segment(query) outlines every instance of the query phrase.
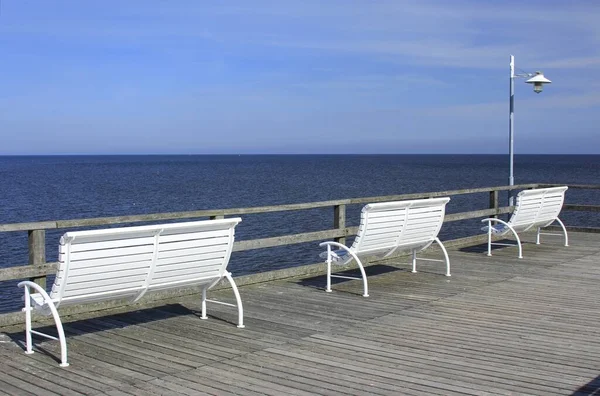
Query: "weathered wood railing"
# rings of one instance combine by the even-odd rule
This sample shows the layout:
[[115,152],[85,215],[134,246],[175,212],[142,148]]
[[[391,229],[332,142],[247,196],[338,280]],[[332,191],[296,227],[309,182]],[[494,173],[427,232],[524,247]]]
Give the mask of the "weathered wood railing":
[[[346,222],[346,209],[347,205],[387,201],[473,194],[489,194],[489,208],[472,211],[446,214],[445,222],[487,217],[510,213],[513,208],[508,206],[500,206],[499,192],[549,186],[546,184],[521,184],[523,185],[474,188],[446,191],[336,200],[319,202],[257,207],[220,209],[124,216],[7,224],[0,224],[0,232],[28,232],[29,264],[4,268],[0,268],[0,281],[14,280],[28,278],[32,279],[45,287],[47,275],[55,273],[58,264],[46,262],[45,246],[46,242],[45,231],[55,229],[66,229],[117,224],[198,218],[222,218],[226,216],[304,210],[329,207],[333,207],[333,228],[321,231],[301,233],[265,238],[236,241],[234,247],[234,251],[241,251],[331,239],[344,243],[347,236],[355,235],[358,227],[347,227]],[[564,210],[600,212],[600,205],[564,204]],[[456,244],[476,243],[482,236],[457,239]],[[599,185],[570,185],[571,189],[587,189],[600,190]],[[577,229],[581,227],[570,227]]]

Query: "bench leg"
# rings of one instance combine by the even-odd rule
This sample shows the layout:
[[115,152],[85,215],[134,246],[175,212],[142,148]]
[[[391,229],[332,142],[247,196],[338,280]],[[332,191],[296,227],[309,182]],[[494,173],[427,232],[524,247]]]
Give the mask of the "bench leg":
[[206,296],[207,288],[205,287],[203,287],[202,292],[202,303],[201,301],[202,314],[201,319],[208,319],[207,315],[206,314]]
[[60,367],[67,367],[70,365],[67,361],[67,348],[66,341],[62,324],[59,317],[58,313],[53,305],[51,305],[51,309],[55,322],[59,336],[59,340],[61,348],[61,360]]
[[25,312],[26,326],[26,354],[33,354],[32,345],[32,339],[31,332],[32,328],[31,321],[31,312],[32,308],[31,307],[30,294],[29,290],[26,286],[24,289],[25,293],[25,308],[22,310]]
[[487,256],[492,256],[491,249],[492,230],[491,227],[492,227],[491,222],[488,222],[488,247]]
[[[69,366],[67,359],[67,346],[64,331],[60,317],[54,303],[50,298],[45,290],[40,286],[30,281],[23,281],[18,284],[19,287],[23,287],[25,292],[25,308],[24,310],[26,314],[26,339],[27,345],[26,353],[30,354],[33,353],[31,335],[33,333],[48,338],[59,341],[61,352],[61,361],[60,366],[65,367]],[[58,338],[39,332],[33,331],[31,327],[31,310],[30,287],[34,289],[43,296],[44,300],[48,307],[53,317],[58,334]]]
[[243,323],[243,308],[241,298],[239,292],[235,283],[231,275],[231,273],[226,273],[225,275],[226,277],[230,283],[235,296],[237,302],[238,314],[238,323],[237,327],[239,328],[243,328],[245,327]]
[[436,242],[440,247],[441,248],[444,255],[446,266],[446,276],[451,276],[450,271],[450,262],[449,257],[446,250],[444,246],[439,239],[439,238],[436,237],[435,240]]
[[511,228],[517,241],[519,253],[518,258],[521,259],[523,258],[522,251],[522,245],[519,237],[517,233]]
[[416,250],[413,249],[412,252],[412,273],[416,273],[417,272],[416,267]]
[[[491,249],[492,241],[491,243],[492,235],[492,230],[491,225],[492,221],[501,223],[505,225],[512,233],[516,239],[519,252],[518,258],[523,258],[522,253],[522,245],[519,237],[517,233],[511,225],[499,219],[492,218],[481,220],[488,223],[488,250],[487,255],[491,257]],[[507,231],[502,233],[502,235],[507,232]]]
[[565,242],[564,246],[569,246],[568,241],[568,236],[566,228],[561,220],[557,217],[556,220],[561,226],[563,230],[564,234]]
[[331,267],[332,263],[331,256],[331,246],[327,244],[327,262],[326,260],[327,266],[327,277],[326,292],[332,292],[331,285]]
[[358,264],[359,268],[360,269],[363,281],[363,286],[364,290],[363,297],[369,297],[368,289],[368,285],[366,273],[362,264],[360,260],[356,256],[354,257]]

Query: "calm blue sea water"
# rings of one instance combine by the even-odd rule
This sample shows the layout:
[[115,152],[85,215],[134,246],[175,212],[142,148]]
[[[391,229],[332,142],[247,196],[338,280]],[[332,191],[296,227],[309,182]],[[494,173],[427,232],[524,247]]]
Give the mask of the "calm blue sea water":
[[[446,190],[473,187],[506,185],[508,177],[508,157],[504,155],[219,155],[215,156],[66,156],[0,157],[0,224],[22,222],[196,210],[215,208],[246,207],[318,201],[336,199]],[[515,183],[600,184],[600,155],[517,155],[515,159]],[[243,216],[243,221],[237,228],[236,239],[245,239],[327,229],[333,221],[330,208],[297,212]],[[295,245],[284,249],[263,249],[233,254],[230,270],[236,275],[317,262],[319,250],[317,243]],[[0,233],[0,267],[27,264],[27,233]],[[453,197],[448,207],[448,213],[486,208],[488,196],[482,195]],[[478,219],[445,225],[441,234],[442,240],[479,233],[480,224]],[[568,190],[567,197],[569,203],[599,203],[599,192]],[[58,238],[65,230],[47,232],[47,261],[56,261]],[[598,216],[565,214],[565,224],[599,225]],[[358,225],[360,206],[348,208],[348,222],[353,225]],[[12,300],[16,294],[6,292],[7,285],[0,286],[2,300]]]

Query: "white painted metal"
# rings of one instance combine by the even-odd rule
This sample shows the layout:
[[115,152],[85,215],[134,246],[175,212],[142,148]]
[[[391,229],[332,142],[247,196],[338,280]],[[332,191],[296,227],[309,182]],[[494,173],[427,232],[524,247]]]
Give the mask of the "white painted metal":
[[413,259],[411,271],[416,272],[416,254],[430,246],[434,241],[439,244],[444,254],[446,265],[446,276],[450,276],[450,264],[448,255],[442,243],[437,237],[442,225],[445,213],[445,207],[450,197],[369,204],[363,207],[361,214],[361,221],[357,235],[351,247],[332,241],[323,242],[319,245],[328,249],[319,255],[327,260],[327,281],[326,292],[331,292],[331,277],[357,279],[361,278],[345,277],[338,275],[332,275],[331,264],[346,264],[355,260],[361,272],[363,283],[363,296],[368,297],[368,284],[366,274],[360,256],[375,256],[386,257],[401,251],[411,251]]
[[[206,292],[225,277],[230,283],[237,303],[238,313],[238,327],[243,328],[243,309],[239,292],[230,272],[226,271],[233,247],[235,226],[240,222],[240,218],[214,220],[73,232],[67,232],[61,237],[59,249],[59,269],[49,294],[35,283],[27,281],[18,284],[25,289],[25,301],[27,353],[32,353],[31,333],[54,339],[54,337],[31,330],[31,310],[35,309],[44,315],[53,315],[61,346],[61,366],[68,366],[66,343],[61,321],[57,310],[58,306],[78,305],[87,303],[126,299],[134,302],[143,297],[146,292],[190,286],[202,286],[202,319],[206,319]],[[31,294],[31,287],[37,292]]]
[[[530,73],[515,73],[515,63],[514,56],[510,54],[510,65],[509,100],[509,186],[514,186],[514,78],[529,78],[524,82],[534,84],[534,92],[538,93],[542,92],[542,85],[548,83],[552,82],[544,76],[542,72]],[[513,191],[510,189],[508,193],[509,197],[509,206],[513,206],[514,199],[513,198]]]
[[[509,186],[514,186],[514,87],[515,69],[514,56],[510,54],[510,67],[509,100]],[[509,197],[509,206],[513,206],[513,191],[509,189],[508,193]]]
[[538,71],[539,72],[536,72],[534,76],[525,81],[527,82],[525,83],[534,84],[538,83],[540,84],[551,83],[551,80],[547,79],[544,75],[543,73]]
[[[569,188],[566,186],[557,187],[527,190],[522,191],[518,194],[515,209],[511,217],[508,222],[495,218],[482,219],[489,224],[484,228],[488,234],[488,246],[487,255],[491,256],[491,245],[515,246],[515,244],[492,243],[491,238],[492,234],[499,235],[504,235],[511,232],[515,237],[519,252],[518,258],[522,258],[522,245],[518,233],[527,231],[533,228],[537,228],[536,244],[540,244],[540,229],[548,226],[556,221],[562,226],[565,242],[565,246],[568,246],[568,235],[565,226],[558,217],[563,205],[565,192]],[[492,226],[492,223],[501,223],[503,227]],[[554,233],[544,233],[547,235],[562,235]]]
[[32,333],[48,338],[56,340],[56,337],[51,336],[37,331],[33,331],[31,327],[31,310],[32,312],[31,302],[34,302],[34,306],[36,309],[39,305],[35,304],[38,300],[31,298],[30,288],[35,289],[39,295],[43,296],[43,301],[47,302],[47,307],[55,322],[61,349],[61,361],[60,366],[65,367],[69,366],[67,359],[67,346],[64,331],[60,317],[54,304],[44,289],[35,283],[30,281],[23,281],[18,284],[18,286],[24,288],[24,293],[25,307],[23,310],[26,315],[26,354],[33,354],[32,345]]

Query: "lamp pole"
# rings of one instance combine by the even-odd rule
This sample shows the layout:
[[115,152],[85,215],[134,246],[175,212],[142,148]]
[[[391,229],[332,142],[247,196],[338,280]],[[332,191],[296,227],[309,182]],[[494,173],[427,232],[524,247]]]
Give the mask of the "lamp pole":
[[[551,81],[544,76],[542,72],[538,71],[534,73],[523,73],[515,74],[515,69],[514,56],[510,54],[510,78],[509,101],[509,185],[510,187],[514,186],[514,79],[518,77],[527,78],[526,83],[533,84],[534,92],[541,93],[543,89],[543,84],[551,83]],[[513,206],[514,202],[513,191],[509,189],[509,206]]]
[[[515,76],[514,69],[514,56],[510,54],[510,83],[509,110],[509,181],[509,186],[514,186],[514,151],[513,153],[514,147],[514,80]],[[513,191],[509,189],[509,206],[513,206]]]

